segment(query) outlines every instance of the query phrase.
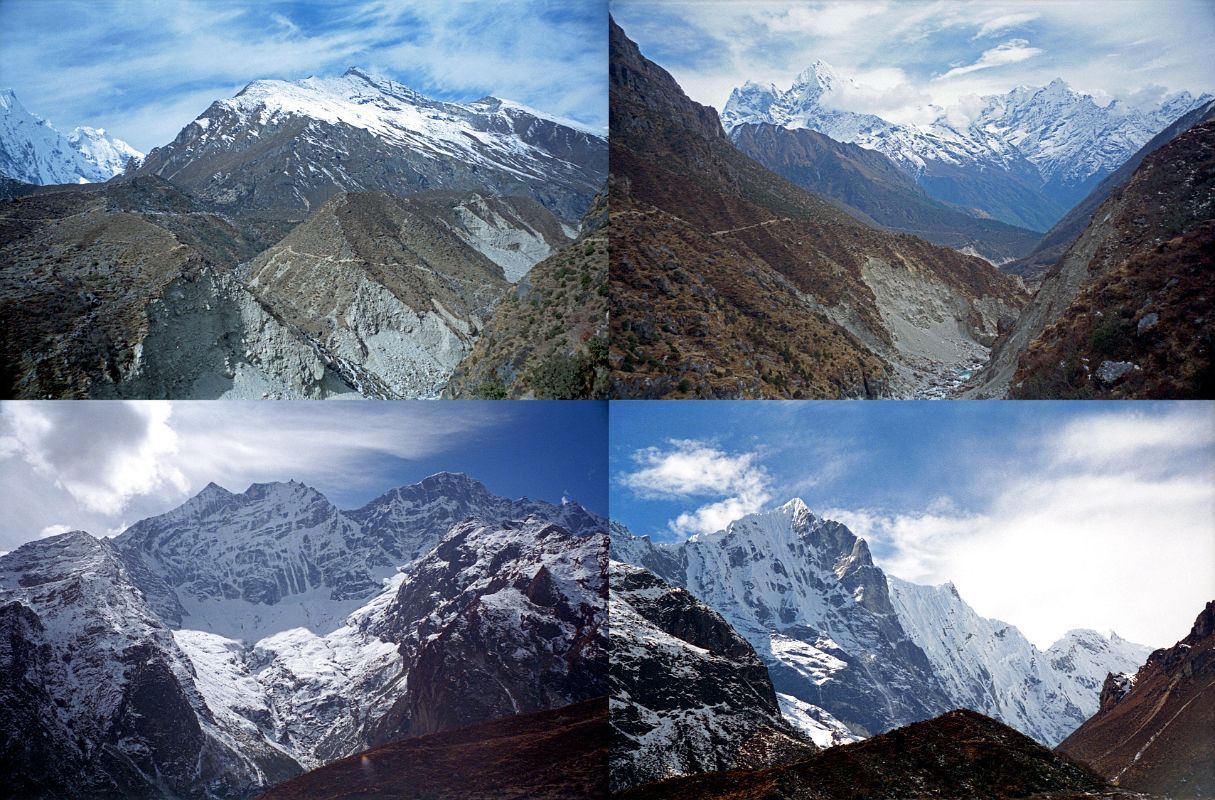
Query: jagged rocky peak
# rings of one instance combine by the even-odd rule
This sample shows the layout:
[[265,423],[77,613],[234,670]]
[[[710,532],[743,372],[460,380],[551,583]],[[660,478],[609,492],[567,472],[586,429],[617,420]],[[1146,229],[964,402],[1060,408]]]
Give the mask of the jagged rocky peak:
[[684,589],[669,584],[644,568],[613,561],[610,566],[611,657],[610,662],[611,720],[614,736],[610,768],[612,789],[617,791],[652,781],[696,772],[766,766],[816,751],[808,738],[783,718],[767,669],[753,648],[722,617]]
[[82,565],[92,571],[118,568],[118,563],[109,547],[99,539],[82,530],[75,530],[24,543],[6,555],[0,565],[0,573],[5,585],[13,580],[14,586],[28,587],[70,578],[78,573]]

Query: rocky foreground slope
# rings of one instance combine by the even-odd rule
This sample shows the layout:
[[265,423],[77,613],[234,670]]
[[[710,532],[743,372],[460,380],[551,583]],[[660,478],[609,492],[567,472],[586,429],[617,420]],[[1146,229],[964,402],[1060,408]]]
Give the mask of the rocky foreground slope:
[[599,195],[584,218],[577,238],[533,267],[501,301],[470,353],[457,367],[443,392],[451,399],[481,398],[486,399],[606,399],[608,395],[608,266],[609,232],[606,194]]
[[1003,800],[1018,797],[1051,798],[1070,800],[1085,798],[1137,798],[1135,794],[1116,790],[1098,775],[996,721],[970,711],[954,711],[936,718],[904,727],[862,742],[835,747],[796,763],[759,770],[745,770],[686,777],[640,787],[619,795],[630,800],[697,800],[746,798],[753,800],[903,800],[919,798]]
[[1128,183],[1097,208],[1089,225],[1050,272],[1008,336],[994,350],[992,361],[968,392],[974,396],[1008,396],[1016,398],[1191,398],[1211,396],[1215,386],[1212,370],[1212,340],[1215,330],[1209,307],[1213,283],[1212,257],[1215,229],[1215,120],[1194,126],[1145,158]]
[[1102,689],[1100,710],[1058,746],[1058,751],[1091,767],[1122,788],[1175,798],[1199,798],[1215,796],[1215,601],[1201,611],[1188,635],[1172,647],[1154,651],[1138,672],[1110,673]]
[[839,209],[780,178],[739,152],[727,139],[714,110],[691,102],[669,74],[648,60],[613,21],[610,40],[611,170],[609,189],[613,236],[610,281],[613,394],[619,397],[750,397],[823,398],[927,395],[983,359],[1003,319],[1011,319],[1025,298],[1016,283],[984,261],[915,239],[869,228]]
[[537,800],[605,800],[609,795],[607,783],[607,701],[602,697],[553,710],[522,715],[386,745],[342,759],[285,782],[258,796],[259,800],[389,800],[418,796],[433,800],[499,800],[504,797],[533,798]]
[[386,742],[588,700],[607,693],[607,542],[603,521],[577,506],[499,499],[465,476],[442,474],[386,494],[359,511],[343,512],[302,484],[264,484],[237,495],[213,486],[165,516],[144,521],[113,541],[75,532],[28,543],[0,559],[0,764],[16,796],[236,799],[308,769]]

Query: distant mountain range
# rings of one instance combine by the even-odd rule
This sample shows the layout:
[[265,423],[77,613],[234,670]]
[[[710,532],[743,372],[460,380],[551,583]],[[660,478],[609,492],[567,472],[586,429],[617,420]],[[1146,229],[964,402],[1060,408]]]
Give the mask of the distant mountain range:
[[27,543],[0,559],[0,675],[0,761],[14,796],[236,798],[370,746],[589,700],[606,694],[606,522],[580,506],[500,498],[467,476],[443,473],[391,491],[356,511],[341,511],[315,490],[298,483],[256,484],[238,495],[212,484],[177,509],[138,523],[111,541],[77,531]]
[[746,123],[768,123],[788,129],[813,129],[840,142],[853,143],[888,156],[934,198],[1016,226],[1044,232],[1163,128],[1186,113],[1212,100],[1208,94],[1197,98],[1187,92],[1173,93],[1146,111],[1116,101],[1101,107],[1090,96],[1075,91],[1059,78],[1044,87],[1019,86],[1003,95],[984,96],[982,109],[965,123],[954,124],[944,109],[936,121],[927,125],[895,124],[872,114],[855,112],[835,106],[836,92],[851,80],[820,59],[803,71],[786,91],[751,81],[734,90],[722,110],[722,123],[731,134]]
[[144,156],[126,143],[110,135],[103,129],[79,126],[65,136],[41,118],[27,111],[11,89],[0,92],[0,175],[23,183],[36,185],[102,182],[122,173],[132,159],[139,160]]

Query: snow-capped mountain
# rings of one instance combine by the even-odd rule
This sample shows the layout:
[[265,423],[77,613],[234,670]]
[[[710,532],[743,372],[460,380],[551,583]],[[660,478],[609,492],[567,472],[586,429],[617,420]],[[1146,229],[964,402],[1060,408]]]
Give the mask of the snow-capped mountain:
[[34,787],[63,785],[74,796],[233,798],[377,743],[576,702],[606,693],[607,524],[579,506],[499,498],[466,476],[443,473],[391,492],[356,512],[342,512],[316,491],[298,483],[259,484],[238,495],[212,485],[174,511],[138,524],[116,540],[99,540],[80,531],[28,543],[0,559],[0,668],[0,726],[6,742],[18,742],[17,730],[38,724],[36,744],[2,756]]
[[[776,690],[827,712],[858,735],[868,736],[938,714],[951,705],[923,652],[910,643],[891,606],[884,574],[873,563],[866,544],[843,525],[815,517],[801,500],[794,500],[770,511],[747,515],[717,533],[695,537],[679,545],[655,545],[647,539],[612,538],[617,559],[647,567],[721,613],[754,648],[768,666]],[[667,565],[656,553],[673,555]]]
[[[1045,87],[1020,86],[1003,95],[986,96],[981,111],[965,124],[953,124],[943,109],[935,122],[926,125],[896,124],[871,114],[853,112],[833,105],[840,86],[852,82],[820,59],[802,72],[787,91],[750,81],[733,91],[722,112],[722,121],[728,132],[743,124],[764,122],[791,128],[811,128],[835,139],[882,152],[918,180],[924,189],[939,199],[978,209],[1004,221],[1041,230],[1044,220],[1052,223],[1170,122],[1210,99],[1181,92],[1167,96],[1154,108],[1142,111],[1116,101],[1103,107],[1057,78]],[[982,172],[993,172],[1008,184],[990,199],[975,190]],[[1039,207],[1015,208],[1036,202]]]
[[923,587],[888,576],[873,563],[867,544],[842,525],[816,516],[797,498],[773,510],[747,515],[721,531],[676,544],[657,544],[614,527],[612,543],[614,558],[646,567],[676,585],[682,586],[719,613],[754,647],[768,667],[787,716],[794,721],[808,714],[821,724],[843,723],[855,734],[867,736],[962,706],[988,714],[1052,746],[1096,710],[1105,673],[1134,669],[1149,649],[1090,631],[1072,631],[1044,653],[1034,648],[1015,627],[976,615],[951,586]]
[[211,483],[179,508],[134,524],[113,541],[162,618],[184,628],[205,631],[252,642],[278,631],[301,626],[325,634],[341,625],[348,615],[368,602],[400,568],[430,550],[453,525],[470,518],[496,523],[536,517],[581,534],[604,529],[606,523],[576,504],[555,505],[541,501],[511,500],[493,495],[482,484],[462,474],[438,473],[416,484],[395,489],[354,511],[341,511],[317,491],[298,482],[255,484],[239,495]]
[[995,717],[1048,745],[1055,745],[1098,710],[1101,688],[1107,673],[1134,670],[1152,650],[1148,647],[1131,643],[1114,634],[1108,637],[1091,630],[1072,630],[1043,653],[1030,643],[1015,626],[979,616],[961,598],[953,584],[931,587],[914,584],[889,576],[890,595],[901,625],[932,662],[935,675],[945,684],[948,695],[962,706]]
[[208,200],[234,208],[314,209],[338,191],[385,191],[400,195],[426,190],[486,191],[496,195],[518,194],[533,197],[568,222],[576,222],[606,177],[607,148],[604,133],[491,96],[466,105],[437,101],[390,80],[353,67],[340,77],[253,81],[233,98],[217,101],[181,131],[172,143],[153,150],[135,173],[159,175]]
[[74,129],[67,139],[97,177],[91,180],[105,180],[122,173],[132,158],[137,164],[144,155],[124,142],[107,133],[105,129],[82,126]]
[[139,159],[143,155],[124,142],[106,133],[104,129],[78,127],[65,137],[48,122],[27,111],[11,89],[0,93],[0,174],[27,183],[40,185],[85,183],[105,181],[121,173],[131,158]]

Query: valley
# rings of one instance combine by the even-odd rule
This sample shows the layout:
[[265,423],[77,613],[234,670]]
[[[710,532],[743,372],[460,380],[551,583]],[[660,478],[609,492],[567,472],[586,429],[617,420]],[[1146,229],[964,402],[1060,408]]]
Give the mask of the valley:
[[[721,111],[691,100],[668,71],[649,60],[616,22],[611,23],[611,212],[617,221],[611,265],[612,397],[714,399],[1209,397],[1210,316],[1180,301],[1182,285],[1195,297],[1207,297],[1212,275],[1195,249],[1209,245],[1212,195],[1204,160],[1215,101],[1183,91],[1165,95],[1151,109],[1099,103],[1060,80],[985,97],[966,125],[956,124],[952,110],[937,108],[933,124],[901,124],[840,107],[838,99],[865,93],[823,60],[802,71],[786,91],[751,81],[733,90]],[[1100,230],[1123,204],[1150,207],[1141,187],[1147,172],[1179,150],[1187,150],[1158,206],[1112,234]],[[1087,241],[1118,236],[1123,267]],[[1134,256],[1125,243],[1132,238],[1177,256]],[[1165,326],[1155,298],[1171,291],[1168,316]]]

